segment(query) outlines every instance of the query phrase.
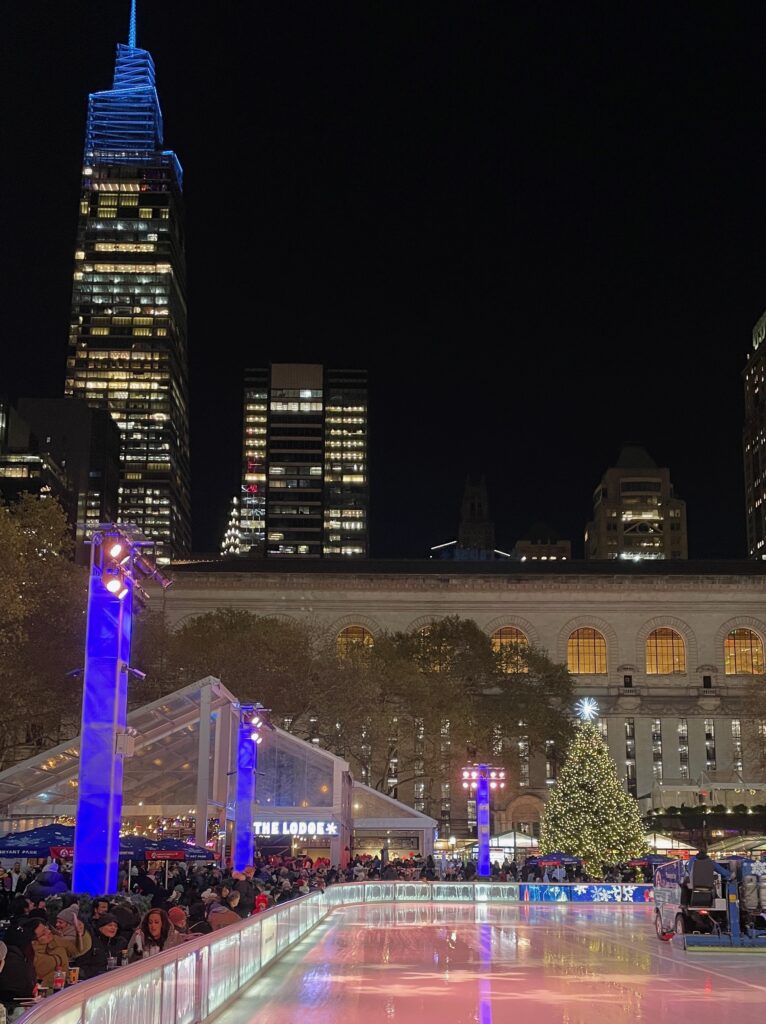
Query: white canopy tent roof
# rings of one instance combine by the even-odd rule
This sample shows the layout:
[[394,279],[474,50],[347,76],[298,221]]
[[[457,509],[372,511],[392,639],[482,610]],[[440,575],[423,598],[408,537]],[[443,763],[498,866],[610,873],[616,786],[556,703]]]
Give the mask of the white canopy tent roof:
[[728,837],[708,846],[708,853],[713,854],[721,854],[725,853],[732,854],[739,852],[748,853],[766,850],[766,835],[759,835],[757,836],[744,836]]
[[671,851],[675,850],[682,851],[689,851],[696,850],[696,847],[682,841],[658,832],[648,833],[646,837],[649,848],[657,852]]
[[534,837],[522,832],[514,831],[509,831],[499,836],[491,838],[490,843],[491,848],[514,849],[536,849],[538,846],[538,840]]

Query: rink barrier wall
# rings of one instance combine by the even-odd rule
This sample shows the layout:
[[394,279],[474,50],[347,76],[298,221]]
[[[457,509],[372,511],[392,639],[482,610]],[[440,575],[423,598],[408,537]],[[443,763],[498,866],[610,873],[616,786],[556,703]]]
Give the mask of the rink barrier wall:
[[368,882],[335,884],[326,890],[325,895],[330,907],[348,904],[394,902],[524,902],[653,903],[653,885],[643,883],[563,883],[457,882],[425,881],[397,882]]
[[331,885],[324,893],[316,892],[288,902],[207,935],[203,935],[157,955],[64,989],[35,1005],[19,1020],[19,1024],[201,1024],[218,1014],[271,963],[322,921],[329,912],[344,905],[390,903],[513,903],[534,902],[647,903],[653,899],[652,885],[595,883],[579,884],[414,881],[410,882],[356,882]]

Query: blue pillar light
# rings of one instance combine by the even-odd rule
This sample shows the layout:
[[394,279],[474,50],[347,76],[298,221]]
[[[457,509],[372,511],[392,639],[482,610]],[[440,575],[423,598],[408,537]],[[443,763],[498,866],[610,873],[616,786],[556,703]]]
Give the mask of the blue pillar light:
[[477,877],[485,879],[490,877],[490,796],[496,790],[505,788],[506,773],[504,769],[483,763],[469,765],[462,769],[463,788],[475,794],[476,802],[478,852]]
[[131,647],[134,597],[146,596],[135,575],[155,576],[164,588],[169,584],[139,552],[144,543],[136,538],[135,527],[107,525],[99,527],[92,538],[88,595],[78,791],[73,866],[73,891],[96,895],[116,892],[122,807],[123,761],[127,747],[127,690]]
[[265,729],[274,729],[267,717],[267,710],[260,704],[253,705],[241,705],[238,732],[237,753],[236,791],[234,830],[232,857],[234,870],[242,871],[254,861],[254,838],[253,821],[255,810],[256,777],[258,748],[262,741]]

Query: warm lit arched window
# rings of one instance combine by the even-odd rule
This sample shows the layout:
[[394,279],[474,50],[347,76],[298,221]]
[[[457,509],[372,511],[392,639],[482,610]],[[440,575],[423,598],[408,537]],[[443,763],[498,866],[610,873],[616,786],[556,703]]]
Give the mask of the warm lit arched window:
[[760,636],[752,630],[745,628],[738,628],[730,632],[724,642],[725,675],[746,674],[764,674],[764,663],[763,642]]
[[567,665],[569,673],[578,674],[607,674],[607,663],[606,642],[602,634],[593,627],[584,627],[574,631],[569,637],[567,647]]
[[492,649],[501,656],[504,672],[528,672],[528,667],[523,660],[523,652],[528,646],[528,638],[521,630],[513,626],[504,626],[494,631],[490,638]]
[[374,642],[373,635],[366,627],[359,625],[349,625],[341,630],[336,638],[336,653],[339,658],[345,658],[354,653],[373,646]]
[[681,635],[673,629],[666,627],[660,627],[648,635],[646,642],[646,674],[669,674],[686,672],[685,644]]

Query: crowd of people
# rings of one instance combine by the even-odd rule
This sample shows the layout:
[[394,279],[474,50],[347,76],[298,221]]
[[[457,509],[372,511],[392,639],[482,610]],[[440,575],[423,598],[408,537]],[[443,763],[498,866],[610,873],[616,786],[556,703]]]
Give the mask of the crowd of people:
[[[383,850],[380,856],[356,856],[342,870],[323,859],[280,857],[259,858],[242,872],[222,868],[211,862],[181,863],[151,871],[147,864],[120,867],[118,893],[88,900],[71,893],[71,864],[52,862],[24,871],[20,863],[0,872],[0,915],[6,922],[0,946],[0,1002],[10,1009],[42,990],[58,988],[63,980],[86,979],[176,946],[199,935],[220,929],[273,906],[342,881],[475,880],[477,871],[474,860],[453,858],[436,863],[433,856],[391,859]],[[591,880],[580,864],[544,865],[535,858],[506,859],[491,863],[492,878],[499,881],[541,882],[578,882]],[[607,881],[637,881],[637,869],[623,865],[607,869]]]

